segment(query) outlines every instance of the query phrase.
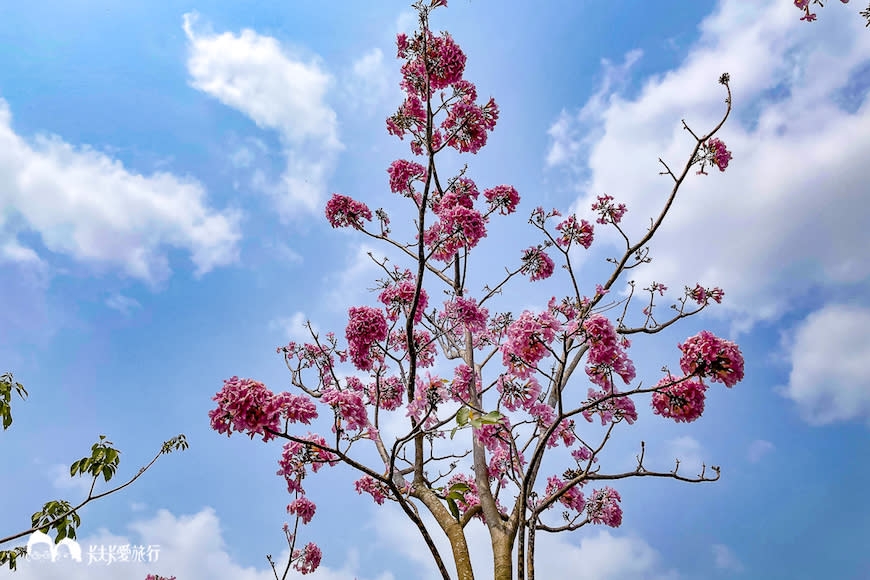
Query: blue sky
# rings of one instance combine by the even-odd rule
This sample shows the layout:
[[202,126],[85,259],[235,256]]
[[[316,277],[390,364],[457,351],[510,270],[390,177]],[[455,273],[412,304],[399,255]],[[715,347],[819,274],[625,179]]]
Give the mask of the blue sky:
[[[384,121],[401,103],[394,35],[415,25],[407,2],[350,3],[108,2],[39,2],[0,8],[0,362],[31,391],[27,402],[13,401],[14,426],[0,436],[0,535],[19,531],[48,499],[78,500],[86,491],[63,473],[103,433],[123,451],[118,481],[131,477],[171,435],[186,433],[191,449],[165,457],[132,487],[84,509],[80,544],[160,544],[160,560],[147,570],[186,579],[269,579],[265,554],[281,555],[288,494],[276,471],[281,445],[219,436],[208,427],[211,398],[229,376],[254,377],[277,391],[289,388],[289,376],[274,347],[303,337],[302,320],[343,336],[348,306],[375,303],[369,289],[378,273],[364,252],[385,253],[353,232],[331,230],[322,213],[332,191],[387,209],[396,225],[409,213],[389,190],[386,169],[393,160],[412,157],[405,143],[386,134]],[[712,388],[702,419],[679,426],[649,413],[649,399],[637,399],[641,417],[634,426],[620,429],[602,460],[607,470],[630,469],[640,440],[647,441],[647,465],[669,470],[678,456],[686,470],[705,462],[723,466],[720,482],[694,486],[665,480],[628,480],[619,485],[625,517],[620,529],[587,527],[571,536],[541,538],[540,573],[547,578],[763,578],[869,578],[870,505],[866,500],[870,384],[863,364],[870,356],[870,283],[866,151],[870,138],[870,35],[854,7],[831,3],[808,25],[788,0],[551,2],[543,3],[453,0],[433,16],[432,28],[449,31],[469,57],[465,76],[498,102],[502,114],[487,146],[477,156],[447,157],[447,169],[465,162],[480,188],[512,183],[523,197],[518,214],[495,222],[473,258],[478,288],[518,261],[521,250],[539,241],[525,219],[536,205],[571,210],[588,219],[594,197],[606,192],[627,205],[626,226],[640,236],[670,190],[657,159],[681,165],[693,146],[679,120],[705,132],[724,111],[720,73],[731,74],[735,110],[719,135],[735,155],[727,171],[689,178],[651,248],[653,263],[633,271],[639,289],[656,279],[672,290],[657,302],[665,309],[688,284],[724,288],[725,302],[656,335],[636,338],[630,354],[645,385],[658,379],[661,365],[678,366],[677,343],[705,328],[741,344],[747,377],[733,389]],[[307,488],[319,511],[302,536],[321,545],[325,561],[312,578],[325,580],[435,578],[424,547],[396,505],[380,508],[354,492],[349,469],[322,470]],[[147,569],[120,563],[102,567],[24,562],[18,580],[143,578]],[[600,227],[590,252],[578,256],[584,294],[605,279],[618,239]],[[566,277],[515,284],[499,306],[519,312],[565,293]],[[468,532],[479,577],[488,577],[488,538],[482,525]]]

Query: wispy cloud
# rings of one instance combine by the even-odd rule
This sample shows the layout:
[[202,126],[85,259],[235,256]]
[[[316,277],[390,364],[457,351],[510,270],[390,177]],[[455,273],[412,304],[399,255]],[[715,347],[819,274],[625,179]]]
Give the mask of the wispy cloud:
[[108,307],[118,311],[127,317],[134,309],[141,308],[141,304],[136,300],[118,293],[114,293],[106,300],[106,304]]
[[750,462],[755,463],[759,462],[764,456],[775,450],[775,446],[771,442],[764,440],[755,440],[750,445],[748,451],[748,458]]
[[712,548],[715,564],[718,569],[741,573],[744,569],[743,564],[739,561],[733,551],[728,546],[721,544],[714,544]]

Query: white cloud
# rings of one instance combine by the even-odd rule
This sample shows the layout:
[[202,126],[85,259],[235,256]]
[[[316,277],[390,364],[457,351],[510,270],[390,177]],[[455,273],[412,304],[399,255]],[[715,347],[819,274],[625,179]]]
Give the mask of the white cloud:
[[347,99],[353,108],[364,110],[369,115],[373,114],[377,105],[382,102],[388,93],[390,86],[390,71],[384,61],[383,52],[378,48],[374,48],[354,61],[347,79],[344,90],[347,95]]
[[[870,108],[865,70],[870,60],[870,36],[852,12],[833,10],[811,27],[796,19],[791,4],[756,0],[723,0],[701,26],[701,36],[679,67],[645,80],[636,99],[608,93],[612,70],[606,71],[604,83],[575,119],[563,114],[553,125],[549,162],[565,164],[588,177],[580,186],[575,209],[588,220],[595,197],[606,192],[629,207],[624,222],[635,241],[646,232],[650,218],[658,215],[674,181],[660,174],[659,157],[680,172],[694,143],[679,121],[683,118],[697,134],[711,129],[724,112],[725,89],[716,82],[721,73],[730,72],[735,111],[718,135],[735,155],[726,173],[714,170],[707,176],[689,175],[663,225],[651,243],[652,263],[631,272],[640,289],[654,279],[671,287],[670,298],[680,295],[684,284],[718,285],[726,291],[725,303],[710,310],[735,315],[734,332],[747,330],[758,320],[776,320],[807,292],[867,283],[870,265],[856,250],[870,245],[870,230],[863,226],[867,221],[865,154],[860,147],[846,147],[842,144],[870,142]],[[622,240],[612,228],[596,227],[596,244],[622,244]],[[587,122],[601,127],[592,142],[584,142],[581,136]]]
[[791,370],[788,383],[782,393],[797,403],[801,415],[809,424],[820,425],[837,421],[860,420],[870,421],[870,382],[866,370],[866,363],[870,358],[870,309],[853,305],[829,305],[811,314],[797,326],[785,347],[791,360]]
[[54,464],[49,467],[49,474],[52,479],[52,485],[59,490],[71,490],[77,495],[73,499],[73,503],[77,503],[87,497],[92,485],[93,478],[87,474],[73,477],[70,476],[69,466],[61,464]]
[[[674,465],[677,465],[675,460],[679,460],[679,474],[686,477],[695,477],[699,475],[703,467],[704,459],[704,451],[702,445],[697,440],[690,436],[685,436],[667,441],[667,457],[662,457],[662,465],[667,465],[667,461],[672,461]],[[708,468],[707,475],[712,477],[712,473]]]
[[47,249],[95,265],[120,267],[130,276],[154,283],[164,280],[170,273],[167,255],[168,248],[180,248],[188,251],[199,275],[236,260],[238,255],[237,243],[240,238],[237,213],[229,211],[217,212],[206,205],[206,191],[197,181],[165,173],[155,173],[147,177],[130,171],[119,162],[87,146],[75,147],[54,136],[40,135],[29,141],[13,132],[11,112],[6,102],[0,98],[0,208],[0,212],[13,216],[0,224],[5,237],[12,236],[0,249],[0,254],[7,260],[39,263],[40,258],[33,249],[22,247],[13,237],[21,230],[37,231]]
[[[119,578],[144,578],[149,572],[186,580],[267,580],[275,578],[265,562],[262,568],[244,567],[233,561],[227,550],[220,528],[220,522],[212,508],[206,508],[196,514],[176,516],[162,509],[152,518],[133,522],[129,526],[132,533],[127,535],[116,535],[102,528],[94,535],[77,538],[82,551],[82,563],[70,561],[20,561],[15,576],[17,580],[115,580]],[[89,563],[89,553],[92,547],[98,552],[102,545],[107,552],[113,546],[129,545],[159,546],[156,561],[148,563],[135,562]],[[359,578],[357,558],[352,552],[341,570],[330,569],[322,564],[318,570],[306,577],[312,580],[349,580]],[[286,562],[287,549],[273,557],[276,563]],[[378,580],[392,580],[392,574],[383,573]]]
[[111,308],[120,312],[127,317],[134,309],[141,308],[141,304],[136,300],[118,293],[113,293],[106,301],[106,305]]
[[320,206],[338,152],[342,147],[338,137],[336,113],[324,100],[334,79],[314,60],[306,62],[291,53],[274,38],[261,35],[250,29],[243,30],[238,35],[228,32],[220,34],[194,30],[197,13],[184,14],[183,27],[189,41],[189,54],[187,65],[191,86],[248,116],[260,129],[276,131],[281,138],[287,163],[283,174],[277,182],[266,178],[261,172],[256,174],[253,184],[274,198],[283,220],[302,212],[314,212]]
[[771,442],[764,440],[755,440],[750,444],[748,452],[748,458],[750,462],[754,463],[758,462],[767,454],[775,450],[775,446]]
[[[278,330],[282,335],[282,339],[286,342],[291,340],[299,342],[312,342],[311,334],[306,324],[307,320],[304,312],[296,312],[288,317],[279,317],[269,322],[269,328],[273,330]],[[318,332],[318,328],[316,324],[312,323],[313,332]]]
[[722,570],[726,570],[741,573],[744,569],[744,567],[733,552],[728,546],[721,544],[713,544],[712,549],[716,567]]

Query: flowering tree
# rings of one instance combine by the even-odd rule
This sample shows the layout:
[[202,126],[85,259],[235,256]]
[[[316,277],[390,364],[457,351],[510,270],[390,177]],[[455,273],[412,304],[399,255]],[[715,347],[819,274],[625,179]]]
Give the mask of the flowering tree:
[[[279,347],[298,393],[274,393],[255,379],[231,377],[214,398],[218,406],[208,413],[215,431],[284,440],[278,474],[286,480],[295,523],[283,525],[290,553],[282,578],[293,568],[305,575],[318,567],[322,553],[313,542],[299,548],[299,525],[310,523],[317,507],[305,494],[306,478],[325,466],[343,462],[361,473],[354,489],[380,504],[396,502],[421,534],[443,578],[473,579],[472,559],[466,540],[466,526],[484,524],[491,537],[495,579],[535,578],[535,534],[577,530],[586,525],[621,525],[620,493],[609,484],[632,477],[657,477],[689,482],[716,481],[718,466],[694,474],[646,469],[643,443],[634,471],[607,473],[599,463],[600,453],[618,425],[631,424],[638,418],[634,397],[650,393],[653,413],[678,422],[692,422],[702,414],[709,382],[732,387],[743,378],[743,358],[737,345],[703,331],[680,344],[679,374],[667,371],[654,386],[618,388],[618,381],[631,386],[636,373],[628,354],[630,335],[654,334],[724,298],[721,288],[687,287],[673,315],[659,323],[654,317],[655,293],[664,294],[664,283],[651,283],[641,326],[629,327],[624,323],[635,292],[633,281],[627,298],[611,304],[601,303],[625,271],[650,261],[647,245],[660,226],[693,167],[726,169],[732,156],[716,135],[732,110],[728,73],[718,79],[727,92],[725,115],[710,131],[698,134],[683,122],[693,146],[681,171],[658,159],[673,187],[660,213],[635,243],[619,223],[628,208],[603,194],[591,205],[599,226],[615,228],[626,244],[608,279],[584,296],[571,260],[592,245],[596,227],[584,219],[537,207],[528,222],[540,232],[541,243],[522,251],[504,278],[476,293],[465,284],[472,252],[486,236],[489,219],[516,212],[521,198],[513,186],[499,185],[480,191],[465,169],[450,177],[440,175],[435,161],[446,149],[475,154],[484,146],[500,115],[494,99],[479,103],[475,84],[463,78],[466,56],[448,33],[436,34],[429,29],[429,14],[447,0],[418,0],[419,28],[411,38],[402,33],[396,38],[406,99],[386,123],[389,134],[410,141],[411,152],[424,161],[396,160],[388,169],[390,191],[406,198],[413,215],[415,240],[392,238],[389,217],[381,208],[373,213],[365,203],[337,193],[326,203],[326,218],[334,228],[347,227],[386,244],[412,264],[408,269],[375,260],[384,272],[376,305],[351,306],[343,344],[333,333],[312,333],[310,342]],[[545,311],[491,312],[496,297],[525,275],[531,283],[554,276],[558,260],[565,271],[565,296],[551,297]],[[297,431],[296,423],[309,424],[326,408],[332,413],[332,432],[325,436]],[[408,432],[389,440],[381,431],[386,415],[403,412]],[[448,537],[455,569],[452,573],[432,538],[436,532]],[[558,453],[563,467],[556,473],[544,471],[544,456]],[[452,366],[452,377],[432,373],[436,358]],[[366,446],[380,458],[373,466],[359,459]],[[621,315],[613,322],[601,312],[621,304]],[[429,529],[420,514],[425,508],[441,530]],[[443,305],[435,305],[433,285],[449,296]],[[600,429],[580,432],[581,421],[600,422]],[[564,510],[562,522],[554,524],[550,513],[557,505]],[[338,365],[350,362],[354,374],[340,373]],[[468,442],[463,452],[454,451],[457,441]],[[585,377],[576,376],[585,356]],[[268,556],[277,580],[280,571]]]

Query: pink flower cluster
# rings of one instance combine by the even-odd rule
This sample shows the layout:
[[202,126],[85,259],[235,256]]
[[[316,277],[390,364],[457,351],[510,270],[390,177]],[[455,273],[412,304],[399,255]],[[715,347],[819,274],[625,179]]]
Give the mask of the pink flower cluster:
[[334,333],[327,333],[328,340],[332,343],[332,349],[325,346],[307,343],[303,346],[291,341],[286,347],[277,347],[277,352],[283,353],[288,366],[292,366],[297,359],[300,370],[314,367],[318,370],[321,384],[325,387],[333,383],[334,353],[338,354],[341,362],[346,362],[347,358],[345,351],[335,351],[334,346]]
[[513,376],[502,374],[498,379],[496,387],[501,395],[501,401],[508,410],[515,411],[519,408],[528,410],[536,401],[541,392],[541,388],[538,382],[534,377],[530,377],[524,382],[520,381]]
[[[811,22],[816,20],[816,14],[809,11],[809,6],[810,0],[794,0],[794,5],[805,12],[805,16],[802,16],[800,20],[804,21]],[[849,0],[841,0],[841,2],[845,4],[849,2]],[[862,15],[864,14],[862,11]]]
[[[427,330],[413,330],[414,344],[417,354],[416,363],[418,367],[426,368],[433,365],[436,354],[435,344]],[[388,348],[392,351],[402,351],[407,353],[408,348],[406,330],[396,330],[390,334],[388,341]],[[403,356],[403,360],[407,359],[408,355]]]
[[320,564],[322,557],[321,551],[316,544],[310,542],[301,550],[294,550],[292,557],[294,562],[293,567],[302,574],[305,575],[314,572]]
[[536,419],[539,425],[543,429],[547,429],[556,421],[556,413],[552,406],[551,406],[545,402],[537,401],[528,408],[529,414]]
[[279,460],[279,470],[276,474],[286,478],[289,493],[305,493],[300,483],[307,473],[305,465],[310,464],[313,472],[317,472],[325,462],[335,466],[339,459],[336,455],[319,447],[328,448],[325,439],[315,434],[310,433],[300,439],[319,445],[320,447],[306,443],[305,444],[295,441],[290,441],[284,444],[282,454]]
[[248,432],[252,438],[256,435],[262,435],[265,442],[275,437],[265,429],[281,431],[281,418],[294,422],[308,423],[318,415],[313,401],[302,395],[293,395],[286,392],[276,395],[263,384],[252,379],[241,379],[235,376],[224,381],[224,387],[211,399],[218,402],[218,407],[208,413],[212,429],[219,433],[231,435],[234,430],[238,432]]
[[[402,278],[390,284],[380,293],[378,300],[386,306],[387,318],[392,321],[396,321],[401,313],[409,316],[416,289],[416,277],[407,269]],[[414,317],[414,322],[419,323],[422,318],[424,311],[428,306],[428,295],[422,287]]]
[[361,218],[371,221],[372,217],[372,213],[365,203],[356,201],[347,196],[333,193],[333,197],[326,203],[326,217],[330,224],[333,228],[346,227],[350,226],[358,229],[362,228]]
[[556,243],[560,246],[568,248],[574,243],[578,243],[588,250],[593,240],[594,234],[594,226],[584,219],[577,223],[576,216],[571,215],[556,226],[556,230],[560,232],[560,236],[556,238]]
[[375,308],[363,306],[359,307],[350,307],[349,312],[349,322],[346,328],[346,337],[348,341],[350,358],[357,369],[367,371],[373,368],[375,359],[381,360],[381,353],[373,353],[373,346],[378,342],[386,339],[388,331],[387,323],[382,312]]
[[368,416],[360,393],[353,390],[348,390],[340,391],[336,389],[326,389],[321,396],[321,401],[332,406],[336,413],[337,417],[337,423],[340,427],[342,419],[346,422],[346,430],[355,431],[362,431],[368,428]]
[[500,487],[506,487],[507,483],[507,479],[509,475],[515,479],[522,478],[523,474],[522,469],[526,461],[521,453],[519,454],[512,453],[510,447],[506,446],[495,449],[488,465],[488,475],[491,481],[497,481]]
[[387,170],[390,177],[390,188],[393,193],[399,193],[408,196],[416,197],[412,182],[416,180],[423,182],[427,179],[427,173],[424,167],[417,163],[404,160],[395,160]]
[[604,315],[596,314],[587,319],[582,326],[587,335],[590,347],[587,357],[586,371],[591,381],[606,390],[612,388],[612,373],[616,372],[623,380],[627,384],[635,378],[635,367],[620,346],[616,332],[611,322]]
[[706,289],[700,286],[700,284],[696,284],[695,288],[689,291],[689,295],[698,305],[707,304],[711,298],[716,302],[721,304],[721,302],[724,296],[724,291],[717,287],[710,289]]
[[726,148],[725,144],[720,140],[716,138],[711,138],[704,144],[705,154],[699,158],[701,164],[701,168],[696,174],[706,174],[704,167],[709,163],[718,167],[723,173],[727,167],[733,155]]
[[[705,402],[705,393],[707,386],[701,383],[687,380],[653,393],[651,402],[654,413],[679,422],[692,422],[701,416],[704,410]],[[658,388],[678,380],[676,377],[668,376],[661,379],[654,388]]]
[[488,315],[488,309],[478,306],[476,299],[472,298],[468,299],[458,296],[453,299],[444,303],[446,317],[450,324],[457,326],[456,330],[461,331],[457,333],[459,335],[466,329],[473,333],[482,333],[486,331],[486,326]]
[[700,333],[687,339],[684,344],[678,344],[678,348],[683,352],[680,362],[681,370],[687,375],[695,374],[702,378],[709,376],[713,382],[723,382],[729,389],[744,378],[744,360],[739,348],[735,343],[717,337],[707,331],[701,331]]
[[449,399],[449,393],[445,385],[448,381],[437,376],[431,376],[427,371],[425,379],[417,375],[415,382],[414,397],[407,406],[407,417],[413,417],[420,422],[428,412],[428,418],[424,423],[425,428],[431,428],[437,421],[436,411],[438,406]]
[[462,403],[468,403],[471,399],[471,385],[474,384],[476,393],[479,394],[481,390],[481,378],[470,367],[464,364],[460,364],[454,370],[454,378],[449,388],[450,395],[453,400]]
[[489,219],[473,208],[474,200],[479,194],[473,182],[460,177],[433,207],[433,211],[440,218],[424,232],[424,243],[433,250],[432,257],[437,260],[449,261],[460,248],[473,248],[486,234],[486,224]]
[[381,409],[390,411],[398,409],[402,404],[405,391],[405,386],[399,378],[394,376],[384,378],[378,377],[369,387],[369,395],[371,404],[375,404]]
[[299,497],[287,506],[287,512],[297,516],[302,520],[303,524],[308,524],[314,516],[316,509],[316,505],[306,497],[304,495]]
[[605,487],[600,490],[594,490],[592,495],[587,502],[587,510],[590,521],[594,524],[605,524],[612,527],[617,527],[621,525],[622,519],[622,511],[619,505],[621,498],[617,491],[609,487]]
[[536,247],[533,246],[524,251],[521,260],[523,264],[521,268],[521,273],[526,274],[530,274],[530,281],[542,280],[548,278],[553,274],[554,268],[554,264],[552,260],[543,250],[540,246]]
[[506,330],[506,341],[501,347],[503,358],[503,364],[515,375],[520,378],[529,378],[539,362],[550,354],[548,347],[554,340],[557,332],[562,328],[560,324],[548,311],[537,315],[525,310],[518,319],[510,324]]
[[[569,509],[578,512],[582,512],[586,505],[583,493],[579,489],[577,484],[570,488],[557,500],[563,505]],[[554,495],[563,489],[566,485],[564,481],[557,476],[550,476],[547,480],[547,485],[545,491],[548,497]]]
[[557,447],[560,439],[567,449],[569,448],[575,443],[577,439],[574,429],[575,424],[573,420],[563,419],[550,436],[547,442],[547,446],[551,448]]
[[153,574],[148,574],[145,579],[146,580],[176,580],[175,576],[168,577],[164,577],[159,575]]
[[473,476],[460,473],[454,475],[449,479],[446,487],[449,488],[457,483],[465,483],[470,489],[462,494],[464,498],[457,500],[457,506],[461,514],[465,514],[470,508],[480,504],[476,482]]
[[508,215],[515,211],[520,199],[517,191],[513,186],[505,185],[500,185],[484,191],[484,197],[490,205],[490,211],[498,210],[501,215]]
[[[588,403],[596,403],[581,413],[587,421],[592,422],[592,416],[599,412],[602,425],[606,425],[609,422],[615,422],[625,418],[627,423],[632,424],[637,420],[638,415],[633,401],[628,396],[618,395],[618,391],[614,388],[608,391],[600,391],[590,388],[588,391]],[[602,400],[612,394],[615,396]]]
[[596,221],[600,224],[606,224],[610,222],[617,225],[621,220],[627,210],[625,204],[620,204],[616,206],[611,202],[615,199],[609,195],[602,195],[597,197],[597,202],[593,203],[592,210],[598,212],[600,216]]
[[354,484],[357,493],[361,495],[364,492],[370,494],[374,500],[378,505],[382,505],[387,497],[388,490],[382,483],[367,475],[364,475],[361,479],[357,480]]

